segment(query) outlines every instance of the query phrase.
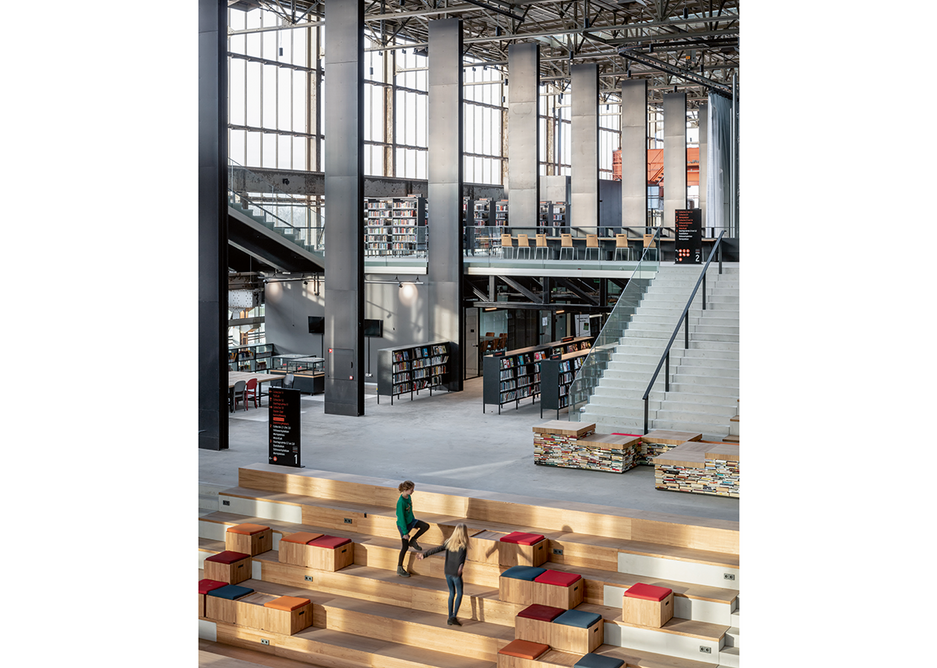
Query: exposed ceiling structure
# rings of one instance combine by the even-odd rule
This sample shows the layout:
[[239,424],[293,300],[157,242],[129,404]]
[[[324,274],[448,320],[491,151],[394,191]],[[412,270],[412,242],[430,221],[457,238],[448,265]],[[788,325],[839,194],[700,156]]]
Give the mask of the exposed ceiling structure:
[[[706,99],[710,91],[731,96],[733,77],[739,70],[739,0],[403,0],[373,0],[365,3],[366,34],[385,48],[427,48],[429,20],[458,17],[464,21],[465,60],[475,60],[507,69],[508,49],[511,43],[536,41],[540,44],[541,80],[564,90],[569,84],[570,64],[597,63],[599,73],[601,103],[617,99],[623,79],[648,79],[649,103],[661,103],[663,94],[674,90],[686,92],[691,110]],[[320,0],[229,0],[229,6],[241,9],[260,7],[275,12],[291,25],[327,23],[327,2]]]

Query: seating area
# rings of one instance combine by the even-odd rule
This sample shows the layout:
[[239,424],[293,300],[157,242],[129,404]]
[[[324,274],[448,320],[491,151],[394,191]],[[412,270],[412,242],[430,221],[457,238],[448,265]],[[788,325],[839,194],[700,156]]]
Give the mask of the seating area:
[[504,667],[632,666],[683,668],[738,665],[738,523],[421,484],[413,494],[415,515],[431,527],[420,539],[423,549],[442,544],[459,522],[469,527],[469,548],[463,573],[464,593],[458,616],[463,626],[446,625],[448,592],[442,558],[419,559],[412,549],[403,562],[411,578],[395,574],[400,545],[395,514],[398,481],[313,470],[256,464],[238,469],[238,486],[219,493],[219,509],[199,517],[199,616],[200,638],[273,655],[282,652],[309,665],[348,666]]

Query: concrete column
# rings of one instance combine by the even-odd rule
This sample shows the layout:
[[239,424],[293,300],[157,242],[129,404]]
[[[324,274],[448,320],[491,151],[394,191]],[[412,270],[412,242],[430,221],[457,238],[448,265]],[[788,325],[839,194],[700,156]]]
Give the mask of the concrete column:
[[[538,105],[539,81],[539,47],[536,43],[510,44],[508,57],[510,89],[508,112],[509,202],[510,227],[536,228],[538,219],[540,195],[539,184],[539,130]],[[520,230],[532,235],[533,230]]]
[[571,65],[571,87],[572,91],[571,114],[571,195],[570,206],[571,226],[579,229],[580,234],[595,233],[599,218],[599,204],[598,181],[599,176],[598,115],[598,70],[596,64]]
[[453,342],[453,349],[449,357],[449,391],[463,390],[463,358],[464,328],[462,266],[463,248],[462,219],[463,143],[463,112],[462,19],[444,19],[429,21],[429,97],[428,120],[428,203],[431,213],[427,274],[430,337]]
[[702,103],[699,107],[698,116],[699,138],[699,207],[701,211],[702,223],[704,230],[704,237],[709,236],[705,230],[707,223],[707,212],[706,208],[708,175],[708,103]]
[[675,224],[675,210],[687,208],[687,180],[686,176],[687,166],[686,129],[686,93],[671,93],[663,96],[664,126],[664,208],[663,225],[672,228]]
[[227,363],[227,128],[227,4],[219,0],[199,0],[198,49],[198,247],[199,279],[198,283],[199,445],[201,449],[222,450],[228,448]]
[[648,144],[647,129],[647,81],[642,79],[625,81],[622,85],[621,124],[621,150],[622,172],[621,189],[622,227],[644,227],[647,221],[647,148]]
[[325,293],[325,347],[326,351],[325,413],[354,416],[364,415],[364,343],[362,330],[364,313],[363,197],[364,193],[363,164],[363,30],[364,0],[329,2],[326,7],[325,55],[326,93],[325,125],[328,135],[325,147],[325,198],[327,238]]

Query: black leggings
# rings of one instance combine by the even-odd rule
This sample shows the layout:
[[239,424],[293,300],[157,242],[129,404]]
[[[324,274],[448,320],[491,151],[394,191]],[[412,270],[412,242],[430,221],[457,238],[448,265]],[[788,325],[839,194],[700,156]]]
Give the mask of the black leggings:
[[415,541],[429,529],[428,523],[416,519],[413,528],[417,529],[416,533],[411,539],[407,536],[401,536],[402,546],[398,560],[398,568],[402,568],[404,558],[408,550],[411,541]]

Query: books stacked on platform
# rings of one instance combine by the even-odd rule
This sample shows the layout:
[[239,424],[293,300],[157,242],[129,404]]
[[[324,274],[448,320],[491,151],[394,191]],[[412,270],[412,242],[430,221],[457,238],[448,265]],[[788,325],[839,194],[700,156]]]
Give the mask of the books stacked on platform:
[[688,442],[675,447],[667,454],[659,457],[654,461],[655,471],[655,485],[657,489],[733,497],[739,499],[739,467],[738,444],[709,444],[704,442],[694,443]]
[[634,467],[637,459],[640,437],[629,437],[609,435],[595,435],[595,424],[584,425],[580,428],[570,428],[571,422],[552,421],[534,428],[534,458],[535,464],[568,468],[573,468],[622,473]]

